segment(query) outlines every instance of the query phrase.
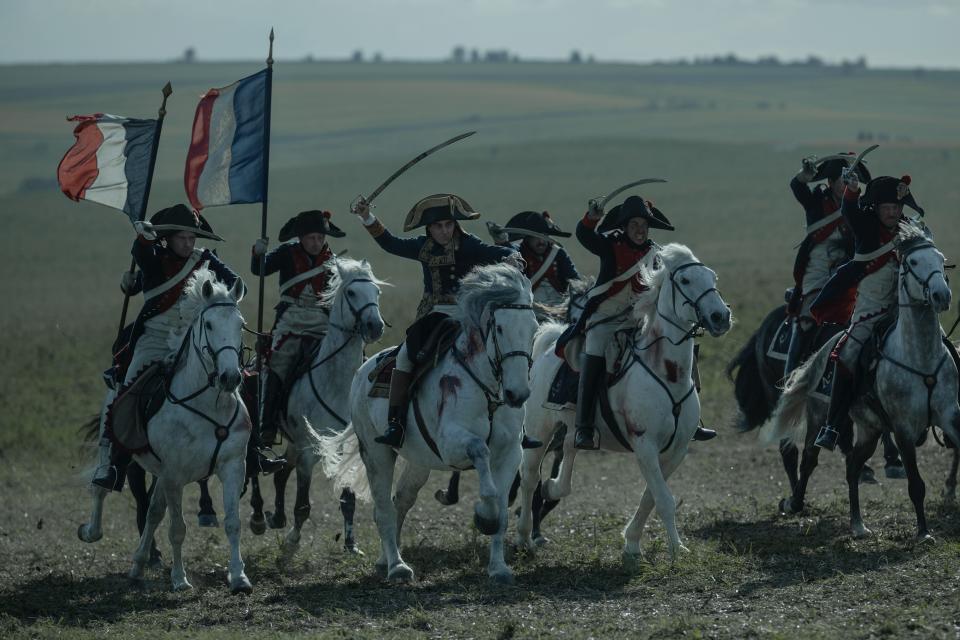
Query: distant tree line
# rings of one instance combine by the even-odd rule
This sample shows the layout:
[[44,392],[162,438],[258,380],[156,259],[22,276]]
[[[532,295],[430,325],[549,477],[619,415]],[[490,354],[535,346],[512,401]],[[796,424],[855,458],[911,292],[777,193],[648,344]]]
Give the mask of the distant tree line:
[[782,60],[774,55],[761,56],[754,60],[739,57],[735,54],[730,53],[725,55],[705,56],[694,57],[692,60],[684,59],[665,61],[660,60],[654,61],[653,65],[679,65],[752,66],[781,67],[779,66],[821,68],[836,67],[844,69],[866,69],[868,65],[865,55],[851,60],[844,59],[836,63],[831,63],[816,55],[810,55],[803,59],[791,60]]

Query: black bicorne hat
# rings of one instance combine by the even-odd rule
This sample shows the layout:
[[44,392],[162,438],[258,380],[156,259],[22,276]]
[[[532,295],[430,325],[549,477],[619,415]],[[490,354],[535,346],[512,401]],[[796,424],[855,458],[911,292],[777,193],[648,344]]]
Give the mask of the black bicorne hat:
[[223,241],[221,237],[214,233],[210,225],[199,213],[182,204],[178,204],[158,211],[149,219],[159,237],[167,237],[182,231],[194,233],[196,236],[218,241]]
[[[857,154],[850,152],[842,152],[816,161],[817,172],[811,182],[815,182],[823,180],[835,180],[841,177],[843,169],[850,166],[850,163],[856,159]],[[856,170],[858,177],[861,182],[868,183],[871,179],[871,175],[863,160],[858,164]]]
[[873,211],[878,204],[896,204],[905,205],[913,209],[923,216],[925,211],[917,204],[909,187],[912,178],[908,175],[904,175],[900,178],[889,176],[883,176],[873,179],[868,183],[860,200],[861,208]]
[[666,230],[676,230],[664,214],[651,203],[638,196],[634,195],[629,197],[621,204],[608,211],[597,230],[600,234],[617,229],[625,229],[627,222],[634,218],[642,218],[646,219],[650,228]]
[[571,233],[562,231],[547,212],[524,211],[513,216],[505,225],[503,230],[509,234],[510,241],[518,240],[529,235],[518,231],[523,229],[539,236],[571,237]]
[[308,210],[300,213],[287,221],[280,230],[278,238],[281,243],[296,238],[301,237],[310,233],[319,233],[333,237],[344,237],[346,233],[330,222],[331,212],[318,210]]
[[453,194],[436,194],[426,197],[417,202],[407,215],[404,224],[404,231],[409,231],[419,227],[446,220],[452,220],[456,221],[477,219],[481,216],[465,200]]

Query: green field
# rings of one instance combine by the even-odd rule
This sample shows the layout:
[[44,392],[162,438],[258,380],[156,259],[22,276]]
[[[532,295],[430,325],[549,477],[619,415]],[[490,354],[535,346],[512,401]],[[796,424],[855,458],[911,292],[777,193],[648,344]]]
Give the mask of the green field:
[[[776,453],[728,427],[736,410],[722,369],[769,308],[781,302],[804,223],[787,185],[802,156],[882,145],[869,159],[873,175],[906,173],[948,260],[960,253],[960,119],[960,73],[745,67],[667,67],[543,64],[492,65],[280,63],[276,65],[270,186],[270,236],[292,215],[306,208],[327,208],[349,235],[330,244],[371,260],[377,273],[395,285],[383,297],[384,316],[394,326],[383,342],[392,343],[413,315],[420,288],[419,266],[385,256],[346,210],[356,194],[368,192],[410,156],[458,132],[475,128],[479,134],[423,162],[382,194],[376,212],[395,231],[416,199],[440,191],[457,192],[489,219],[500,221],[523,209],[544,209],[571,231],[589,199],[637,177],[664,177],[671,181],[645,192],[679,229],[654,236],[659,242],[682,241],[720,274],[720,288],[739,322],[725,338],[702,340],[705,419],[721,426],[721,438],[696,449],[670,483],[682,505],[677,520],[693,556],[673,566],[667,562],[658,519],[647,530],[654,562],[637,575],[621,572],[619,531],[640,496],[639,471],[627,457],[581,456],[573,496],[545,526],[555,542],[537,558],[517,561],[517,587],[494,590],[481,575],[486,542],[469,527],[470,483],[460,507],[444,510],[429,497],[442,479],[433,479],[412,513],[405,554],[422,580],[410,588],[389,587],[372,577],[373,557],[344,558],[333,540],[339,517],[325,482],[315,483],[314,508],[299,563],[286,573],[275,568],[276,538],[243,535],[255,596],[229,599],[223,586],[226,547],[222,533],[188,528],[188,572],[197,589],[189,595],[168,594],[165,574],[157,573],[146,591],[131,591],[122,576],[136,541],[128,494],[110,500],[105,540],[91,547],[78,542],[74,533],[87,508],[75,427],[97,407],[122,299],[118,284],[134,234],[122,214],[91,203],[71,203],[56,189],[55,166],[73,139],[63,116],[103,111],[137,117],[154,116],[164,81],[173,82],[150,210],[183,200],[182,173],[193,110],[201,92],[259,70],[259,64],[0,66],[0,207],[3,310],[0,314],[0,482],[6,498],[0,510],[0,634],[228,635],[247,627],[269,636],[284,631],[370,636],[388,635],[506,637],[632,634],[655,637],[955,636],[960,620],[957,602],[960,516],[937,497],[949,457],[929,445],[920,452],[936,546],[912,549],[913,512],[902,481],[865,489],[865,514],[878,536],[862,543],[846,534],[846,504],[839,457],[824,455],[810,491],[813,507],[801,518],[777,518],[774,511],[785,484]],[[222,258],[246,274],[251,243],[260,230],[259,204],[211,209],[205,215],[227,242],[218,248]],[[378,544],[367,506],[358,512],[360,542],[369,552]],[[596,273],[594,261],[572,239],[565,244],[584,273]],[[254,323],[256,296],[248,296],[242,311]],[[268,305],[276,300],[275,282],[268,282]]]

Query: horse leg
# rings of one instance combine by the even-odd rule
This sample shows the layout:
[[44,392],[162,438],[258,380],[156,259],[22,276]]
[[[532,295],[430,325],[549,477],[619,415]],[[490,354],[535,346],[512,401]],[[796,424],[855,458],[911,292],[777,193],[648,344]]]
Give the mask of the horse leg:
[[237,461],[221,465],[217,473],[222,486],[224,510],[224,529],[230,545],[230,557],[228,575],[228,581],[232,593],[252,593],[252,585],[246,575],[240,549],[241,523],[239,512],[241,495],[245,479],[245,466],[244,461],[242,457]]
[[339,498],[339,508],[344,520],[344,550],[358,555],[364,555],[362,550],[357,545],[354,534],[354,518],[356,506],[356,495],[350,487],[344,487]]
[[907,472],[908,492],[915,508],[918,529],[917,536],[917,541],[934,541],[929,532],[924,511],[925,489],[925,484],[919,472],[917,461],[915,444],[910,438],[903,435],[898,431],[894,431],[896,445],[900,449],[901,459]]
[[183,486],[168,483],[164,489],[167,496],[167,505],[170,513],[169,532],[169,539],[172,549],[172,560],[171,579],[173,591],[190,590],[193,586],[188,582],[182,556],[182,548],[185,537],[186,527],[182,512],[182,502]]
[[536,548],[533,536],[535,517],[533,512],[536,495],[541,492],[542,484],[540,479],[542,461],[546,451],[546,446],[538,449],[528,449],[522,451],[519,473],[520,481],[519,485],[520,503],[517,524],[517,532],[516,545],[532,553]]
[[[128,481],[131,492],[136,502],[138,532],[142,535],[144,529],[151,496],[155,488],[157,480],[153,478],[150,488],[146,488],[146,474],[142,467],[134,461],[128,466],[127,475]],[[161,562],[161,554],[155,540],[151,540],[149,564],[151,568],[158,567]]]
[[487,571],[490,578],[495,582],[501,584],[513,584],[514,580],[513,573],[505,561],[504,545],[508,524],[508,497],[509,489],[517,473],[518,467],[521,461],[522,453],[518,447],[512,446],[499,455],[491,456],[491,469],[492,479],[497,489],[498,513],[498,529],[491,539]]
[[309,518],[311,510],[311,505],[309,493],[311,485],[313,469],[319,458],[316,452],[311,448],[307,448],[299,454],[296,462],[297,482],[297,489],[294,510],[294,523],[285,537],[283,545],[284,560],[289,561],[297,550],[301,539],[301,530],[304,524]]
[[[490,451],[482,440],[473,436],[468,439],[465,446],[466,454],[477,471],[479,483],[479,498],[474,508],[474,524],[480,532],[486,535],[493,535],[500,529],[500,510],[498,502],[498,488],[493,479],[490,467]],[[505,500],[508,487],[506,485],[502,494]]]
[[[648,489],[652,494],[658,514],[666,529],[668,540],[668,549],[672,559],[676,559],[679,553],[690,551],[682,544],[677,530],[675,518],[676,508],[676,502],[667,485],[665,477],[660,464],[660,455],[654,443],[647,441],[636,447],[635,452],[640,468]],[[671,465],[677,466],[685,456],[686,450],[680,450],[672,454],[670,460],[676,459]]]
[[141,535],[139,544],[133,555],[133,563],[128,575],[132,580],[139,580],[143,578],[144,568],[149,559],[151,546],[153,543],[156,530],[162,521],[166,510],[166,495],[162,484],[156,484],[153,489],[149,507],[146,516],[144,530]]
[[459,499],[459,492],[460,472],[456,471],[452,473],[446,490],[440,489],[435,493],[435,499],[441,504],[445,506],[450,506],[458,503]]
[[275,512],[266,511],[265,514],[267,525],[272,529],[281,529],[286,527],[287,521],[285,513],[285,488],[294,467],[288,464],[279,470],[274,474],[275,497]]
[[[549,539],[542,535],[540,528],[543,520],[554,508],[559,505],[560,500],[547,500],[543,498],[542,483],[538,485],[534,495],[533,510],[533,539],[535,544],[542,546],[548,543]],[[563,458],[563,452],[561,450],[555,453],[550,477],[554,478],[558,476]]]
[[266,523],[263,511],[264,501],[260,490],[259,475],[254,472],[249,478],[251,485],[251,493],[250,504],[253,511],[248,522],[251,532],[255,535],[262,535],[266,529]]
[[[653,494],[648,484],[643,493],[639,505],[634,515],[623,530],[624,546],[622,557],[625,567],[631,570],[635,570],[642,559],[641,537],[648,518],[655,505]],[[666,460],[662,467],[662,471],[665,481],[677,469],[684,456],[674,455]]]
[[572,437],[569,437],[564,440],[562,458],[559,471],[556,477],[552,477],[544,483],[541,492],[542,496],[545,501],[558,501],[562,498],[570,495],[572,488],[572,478],[574,463],[578,450],[573,447],[574,442]]
[[217,514],[213,506],[212,499],[209,492],[208,479],[203,479],[198,482],[200,490],[198,521],[198,526],[203,527],[218,527],[219,525]]
[[[798,480],[799,450],[792,442],[787,439],[780,440],[779,449],[784,469],[788,478],[791,494],[795,496]],[[783,508],[781,503],[781,513]]]
[[815,469],[818,465],[818,460],[820,448],[812,445],[804,447],[800,463],[799,476],[798,480],[790,498],[781,500],[779,507],[781,514],[796,514],[802,512],[805,506],[805,495],[809,481],[812,476]]
[[402,529],[407,514],[415,502],[419,491],[429,478],[430,469],[409,463],[402,472],[397,483],[396,492],[393,499],[397,515],[397,539],[398,545],[402,544]]
[[91,543],[96,542],[102,538],[102,518],[104,501],[109,493],[107,489],[91,484],[91,498],[92,505],[90,514],[87,523],[80,525],[77,532],[79,539],[84,542]]
[[952,460],[950,470],[947,477],[943,494],[944,501],[952,503],[956,501],[956,494],[958,471],[958,467],[960,467],[960,448],[952,448]]
[[397,542],[397,511],[391,496],[396,459],[396,452],[387,446],[375,444],[371,447],[362,446],[361,455],[368,478],[374,509],[374,516],[381,542],[381,555],[376,564],[377,569],[383,572],[389,581],[408,582],[414,580],[414,572],[402,559]]
[[862,538],[870,535],[871,531],[864,525],[860,508],[859,491],[861,469],[873,454],[881,437],[881,433],[871,433],[866,439],[856,444],[846,457],[846,477],[848,485],[848,494],[852,534],[854,538]]

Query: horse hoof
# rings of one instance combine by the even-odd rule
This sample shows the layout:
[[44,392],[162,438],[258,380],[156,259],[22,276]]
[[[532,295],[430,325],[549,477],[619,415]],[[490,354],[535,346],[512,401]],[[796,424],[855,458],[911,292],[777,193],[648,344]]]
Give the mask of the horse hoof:
[[174,592],[188,591],[193,589],[192,585],[185,579],[181,581],[174,581],[172,586]]
[[644,561],[643,555],[640,553],[631,553],[624,551],[622,554],[622,562],[624,570],[629,573],[635,573],[639,571]]
[[364,553],[354,541],[350,543],[345,543],[344,547],[344,551],[350,554],[358,556],[364,556]]
[[381,577],[386,579],[387,573],[387,568],[386,564],[375,563],[375,573]]
[[861,524],[857,526],[853,526],[852,533],[854,539],[864,539],[872,536],[872,530]]
[[533,539],[533,542],[536,547],[543,547],[547,545],[551,542],[549,538],[540,534],[536,534]]
[[281,529],[286,527],[287,522],[285,514],[281,513],[275,513],[268,511],[265,513],[267,525],[272,529]]
[[515,581],[512,572],[508,570],[494,573],[490,575],[491,580],[496,584],[508,586],[513,585]]
[[136,563],[135,562],[128,573],[128,579],[133,582],[139,584],[143,582],[144,578],[144,574],[142,566]]
[[442,505],[446,506],[450,506],[458,503],[459,499],[458,496],[448,496],[447,490],[439,489],[434,494],[435,499]]
[[251,594],[253,590],[252,584],[245,575],[241,575],[238,580],[231,580],[231,594]]
[[387,580],[391,582],[402,583],[408,583],[414,580],[414,571],[408,566],[406,564],[400,563],[387,573]]
[[676,561],[681,558],[691,553],[690,549],[683,545],[684,544],[680,544],[670,552],[671,561]]
[[155,549],[151,551],[150,557],[146,566],[151,569],[156,569],[162,567],[162,556],[159,550]]
[[219,523],[218,518],[216,514],[207,514],[200,513],[198,516],[198,526],[204,528],[219,528]]
[[488,536],[496,534],[499,530],[499,519],[485,518],[475,512],[474,517],[474,524],[481,533]]
[[929,533],[918,534],[916,540],[917,544],[922,545],[930,545],[936,542],[935,538]]
[[88,525],[84,524],[79,526],[77,532],[78,538],[82,541],[86,543],[92,543],[96,542],[102,538],[102,532],[96,536],[88,536],[87,533],[88,529]]
[[262,517],[251,516],[249,523],[250,531],[255,535],[261,535],[265,533],[266,529],[266,520]]
[[802,512],[803,508],[796,509],[792,498],[784,498],[779,503],[778,508],[781,515],[794,515]]
[[875,473],[871,467],[865,465],[861,470],[859,476],[858,482],[862,485],[873,485],[878,484]]

